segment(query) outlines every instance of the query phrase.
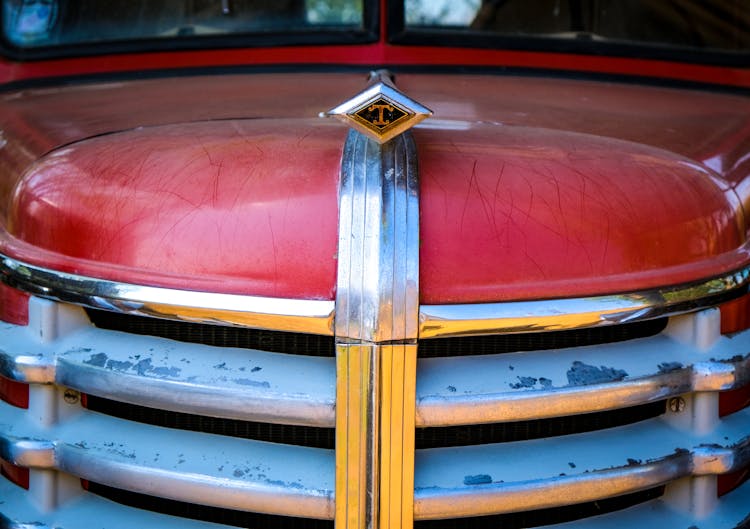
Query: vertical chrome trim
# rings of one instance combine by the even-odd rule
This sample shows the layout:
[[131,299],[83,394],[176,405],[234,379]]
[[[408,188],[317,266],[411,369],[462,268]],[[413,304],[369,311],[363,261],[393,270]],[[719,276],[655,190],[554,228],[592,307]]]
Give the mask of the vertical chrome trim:
[[404,134],[382,146],[354,131],[350,131],[344,151],[341,176],[338,264],[335,331],[338,340],[353,340],[377,343],[387,341],[416,340],[418,331],[418,260],[419,214],[416,147],[410,134]]
[[418,257],[419,215],[416,147],[409,132],[381,145],[355,131],[350,131],[344,151],[340,190],[339,254],[335,328],[337,347],[336,466],[336,506],[335,521],[337,529],[409,529],[413,522],[415,397],[416,387],[416,341],[418,330]]

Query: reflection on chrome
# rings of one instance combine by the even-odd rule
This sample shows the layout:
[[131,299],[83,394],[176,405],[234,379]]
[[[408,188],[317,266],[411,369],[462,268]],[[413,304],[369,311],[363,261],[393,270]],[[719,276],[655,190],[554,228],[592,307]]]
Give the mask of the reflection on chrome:
[[439,305],[423,305],[420,309],[420,338],[555,331],[620,324],[679,314],[712,306],[722,301],[736,297],[746,292],[750,283],[750,266],[734,272],[700,282],[633,293],[583,298],[473,304]]
[[12,287],[44,298],[117,312],[193,322],[260,328],[328,335],[332,335],[334,301],[288,299],[202,292],[136,285],[60,272],[21,262],[6,256],[0,256],[0,280]]

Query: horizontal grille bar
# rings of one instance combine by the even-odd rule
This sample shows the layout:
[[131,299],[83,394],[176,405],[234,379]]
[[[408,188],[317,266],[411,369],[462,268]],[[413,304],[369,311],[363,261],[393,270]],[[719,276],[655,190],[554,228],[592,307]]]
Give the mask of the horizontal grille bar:
[[[653,337],[616,343],[551,351],[531,351],[508,354],[419,359],[417,376],[417,427],[429,427],[521,421],[596,412],[641,405],[696,391],[724,391],[750,382],[750,331],[718,338],[708,346],[684,342],[672,328],[717,320],[717,310],[676,317],[665,331]],[[24,382],[54,383],[104,398],[179,412],[241,420],[333,428],[335,409],[335,372],[334,359],[264,352],[252,349],[220,348],[102,330],[90,326],[85,319],[67,334],[47,343],[31,343],[27,327],[7,325],[2,328],[3,347],[0,351],[0,375]],[[44,325],[55,326],[80,309],[33,298],[30,305],[51,321]]]
[[[613,512],[656,499],[664,493],[664,486],[624,496],[558,508],[502,515],[442,520],[421,521],[415,524],[415,529],[494,529],[498,527],[505,529],[519,529],[557,524]],[[193,519],[208,521],[252,529],[260,527],[267,529],[334,529],[333,521],[272,516],[207,507],[168,500],[120,490],[93,483],[87,488],[94,493],[122,504],[157,512]]]
[[61,272],[22,262],[0,254],[0,280],[12,287],[44,298],[88,307],[190,322],[198,321],[229,325],[328,335],[333,335],[334,302],[330,300],[301,300],[191,291],[131,284]]
[[[0,527],[11,529],[76,529],[95,526],[104,529],[132,529],[136,527],[146,529],[227,529],[243,524],[230,526],[161,514],[112,502],[93,494],[85,493],[73,502],[68,502],[53,512],[45,512],[35,507],[29,492],[13,485],[4,479],[0,479],[0,497],[6,502],[0,505]],[[711,514],[695,522],[665,501],[657,499],[625,509],[578,520],[565,525],[565,529],[619,529],[623,527],[656,527],[673,528],[699,524],[702,529],[747,529],[750,525],[747,515],[747,499],[750,495],[750,481],[737,490],[723,497]],[[467,518],[415,523],[416,529],[440,529],[443,524],[456,529],[467,527],[481,529],[481,518]],[[302,525],[301,529],[322,529],[317,523],[331,524],[327,521],[304,520],[313,522],[313,527]],[[496,521],[497,517],[488,517],[487,520]],[[492,527],[508,527],[493,523]]]
[[[750,266],[723,275],[692,283],[623,294],[578,298],[472,304],[434,305],[424,305],[420,307],[420,322],[419,337],[426,338],[491,334],[509,334],[587,328],[613,325],[674,315],[714,306],[747,292],[750,281]],[[668,277],[669,271],[663,270],[664,277]]]
[[[177,444],[172,430],[129,422],[86,411],[77,418],[51,430],[37,429],[23,419],[25,411],[0,403],[0,457],[20,466],[57,469],[111,487],[209,506],[291,516],[305,516],[323,519],[333,518],[334,451],[266,443],[191,432],[181,432]],[[709,436],[693,437],[663,419],[653,419],[622,427],[562,437],[510,443],[417,451],[415,474],[415,519],[438,519],[487,515],[541,509],[602,499],[645,490],[690,475],[728,473],[750,464],[750,437],[746,430],[750,409],[727,416]],[[517,464],[521,461],[534,461],[533,465]]]
[[23,419],[25,411],[0,403],[0,457],[20,466],[58,470],[84,479],[113,487],[181,501],[217,507],[292,516],[333,519],[333,483],[334,451],[303,447],[265,443],[251,440],[183,431],[176,437],[173,430],[124,421],[88,411],[82,411],[77,418],[51,430],[38,429]]

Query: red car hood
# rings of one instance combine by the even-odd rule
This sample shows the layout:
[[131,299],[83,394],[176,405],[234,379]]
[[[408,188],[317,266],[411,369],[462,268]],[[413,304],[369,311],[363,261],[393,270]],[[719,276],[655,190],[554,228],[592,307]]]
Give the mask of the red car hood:
[[[742,159],[748,148],[748,104],[738,96],[572,81],[480,77],[463,86],[444,77],[404,76],[400,88],[435,110],[435,118],[416,129],[421,181],[421,296],[424,303],[470,302],[586,295],[633,290],[706,278],[747,263],[742,201],[735,190],[744,187]],[[8,234],[5,252],[47,266],[124,281],[194,289],[313,299],[333,299],[335,286],[339,163],[346,132],[339,124],[314,117],[314,111],[330,108],[362,88],[359,75],[297,77],[277,75],[195,79],[178,85],[174,80],[73,88],[5,97],[5,180],[0,188]],[[661,107],[659,124],[650,113]]]

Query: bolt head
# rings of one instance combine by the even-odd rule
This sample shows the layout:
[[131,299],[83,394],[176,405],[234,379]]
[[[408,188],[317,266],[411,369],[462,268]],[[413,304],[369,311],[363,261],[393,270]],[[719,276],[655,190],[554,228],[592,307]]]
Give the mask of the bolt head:
[[78,391],[71,389],[66,389],[64,393],[64,399],[66,403],[71,404],[77,404],[80,398],[80,394]]

